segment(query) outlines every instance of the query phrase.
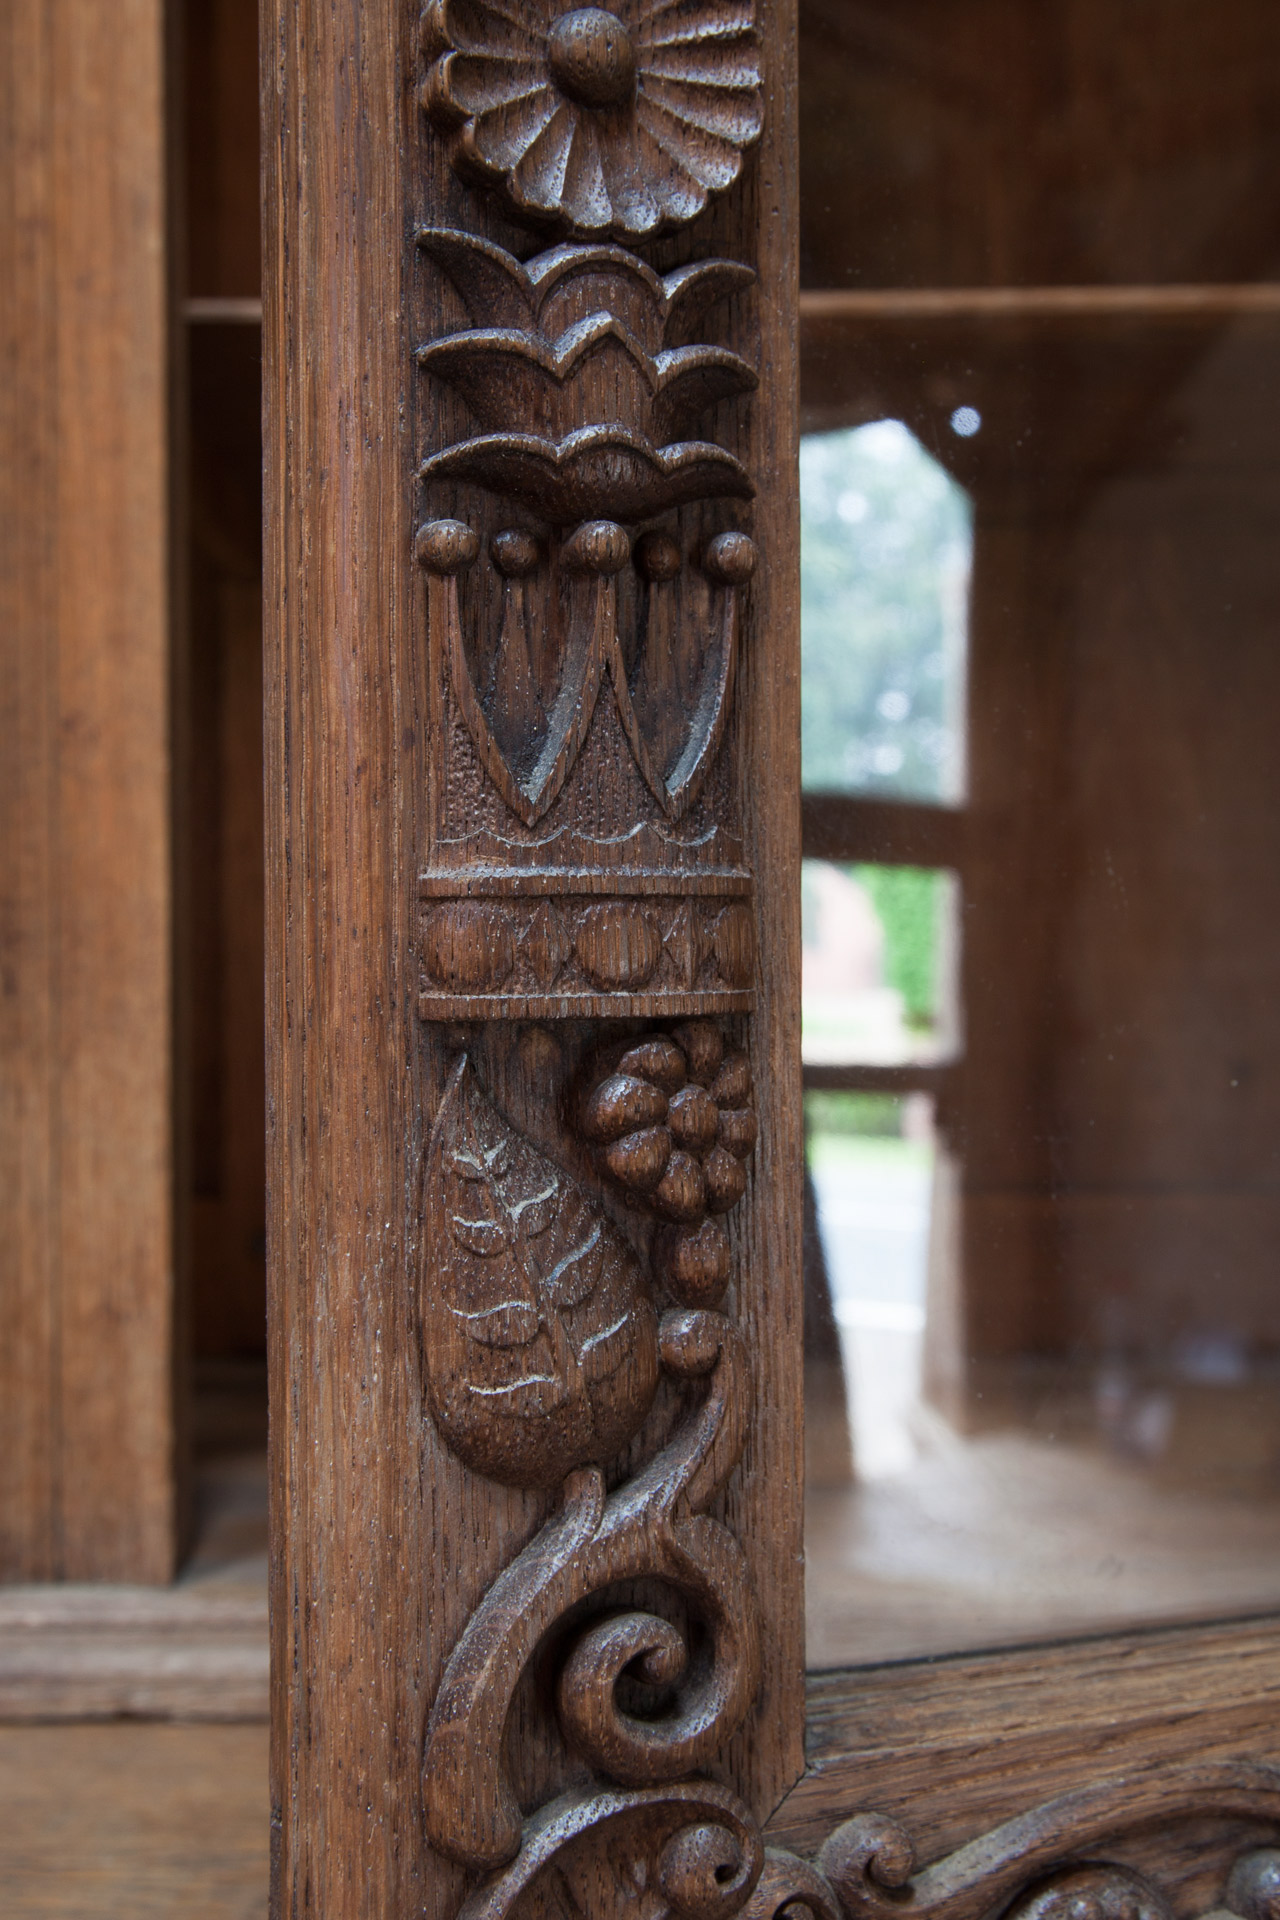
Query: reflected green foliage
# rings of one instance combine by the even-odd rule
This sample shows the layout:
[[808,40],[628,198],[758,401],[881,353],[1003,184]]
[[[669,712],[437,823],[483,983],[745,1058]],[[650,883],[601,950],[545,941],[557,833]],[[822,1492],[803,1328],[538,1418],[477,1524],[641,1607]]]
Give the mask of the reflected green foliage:
[[899,422],[883,422],[802,439],[800,456],[801,524],[803,779],[805,786],[952,802],[961,797],[964,634],[972,517],[968,497]]
[[902,1130],[902,1100],[898,1096],[856,1092],[810,1092],[805,1095],[806,1131],[812,1135],[882,1138],[899,1138]]
[[932,1023],[937,1011],[938,953],[943,876],[936,871],[916,868],[860,864],[850,870],[869,893],[885,932],[884,982],[902,993],[906,1021],[914,1026]]

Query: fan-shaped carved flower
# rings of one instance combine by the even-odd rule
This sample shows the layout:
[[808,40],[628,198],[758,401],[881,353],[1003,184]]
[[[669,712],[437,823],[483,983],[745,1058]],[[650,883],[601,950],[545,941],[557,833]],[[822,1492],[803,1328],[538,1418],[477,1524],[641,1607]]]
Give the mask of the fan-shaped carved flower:
[[762,127],[761,76],[753,0],[613,0],[612,7],[565,7],[549,0],[431,0],[424,13],[424,48],[431,65],[423,101],[434,122],[453,135],[452,158],[459,171],[500,187],[515,211],[533,219],[559,221],[587,234],[645,235],[690,220],[739,176],[744,150],[758,138]]

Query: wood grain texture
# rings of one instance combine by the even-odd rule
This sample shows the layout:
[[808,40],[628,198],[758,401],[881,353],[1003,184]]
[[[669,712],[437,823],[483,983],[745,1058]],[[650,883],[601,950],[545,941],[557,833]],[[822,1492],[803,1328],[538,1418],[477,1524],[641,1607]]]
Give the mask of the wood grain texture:
[[267,1714],[267,1614],[264,1582],[260,1577],[185,1584],[169,1589],[90,1586],[14,1587],[0,1594],[0,1721],[83,1721],[120,1718],[196,1721],[265,1721]]
[[875,0],[853,12],[838,0],[814,0],[804,13],[800,68],[805,111],[803,253],[805,285],[817,288],[950,289],[1245,281],[1271,275],[1279,234],[1275,150],[1280,23],[1258,0],[1226,0],[1211,23],[1193,0],[1136,9],[1120,20],[1101,0],[1070,0],[1047,15],[1029,12],[1012,0],[981,0],[941,13],[927,0]]
[[[420,1187],[426,1141],[462,1036],[445,1022],[417,1022],[414,893],[437,807],[444,741],[429,675],[428,576],[413,560],[421,515],[468,520],[475,493],[442,479],[424,497],[412,477],[426,458],[462,437],[461,401],[413,366],[414,349],[458,325],[457,294],[405,236],[420,225],[463,227],[510,249],[521,237],[460,184],[417,107],[416,10],[406,5],[302,3],[265,14],[263,72],[269,166],[266,245],[269,981],[276,1704],[277,1900],[292,1913],[453,1913],[466,1882],[423,1844],[418,1739],[445,1665],[487,1588],[550,1515],[548,1495],[502,1489],[467,1472],[424,1417],[412,1296],[422,1256]],[[757,1814],[768,1810],[800,1770],[798,965],[796,761],[794,341],[787,314],[795,281],[789,15],[765,22],[765,133],[735,190],[683,236],[657,243],[652,264],[663,273],[705,256],[751,261],[771,296],[730,302],[720,339],[771,383],[773,403],[757,414],[717,402],[715,431],[758,484],[751,534],[760,554],[724,748],[702,796],[733,808],[763,927],[750,1051],[763,1132],[734,1223],[736,1317],[753,1369],[743,1460],[710,1515],[740,1540],[753,1570],[768,1661],[744,1728],[713,1765]],[[467,1046],[492,1107],[546,1159],[595,1179],[587,1149],[567,1140],[557,1094],[599,1038],[583,1021],[473,1025]],[[513,1703],[510,1750],[520,1808],[536,1807],[578,1782],[535,1672]],[[644,777],[612,702],[596,705],[604,799]],[[629,1463],[633,1472],[680,1423],[682,1402],[668,1386]],[[496,605],[520,577],[527,546],[506,540],[493,551]],[[615,932],[604,932],[592,962],[615,964]],[[512,818],[487,799],[475,829]]]
[[260,1920],[266,1910],[268,1877],[267,1729],[263,1726],[171,1727],[121,1722],[91,1726],[0,1728],[0,1789],[7,1815],[0,1829],[0,1875],[6,1920],[169,1920],[178,1912],[198,1920]]
[[1227,1762],[1242,1756],[1275,1760],[1280,1754],[1274,1729],[1280,1662],[1273,1622],[1261,1621],[1149,1632],[809,1676],[806,1775],[771,1822],[769,1837],[808,1854],[822,1844],[836,1820],[860,1806],[910,1825],[922,1860],[937,1859],[987,1829],[1088,1781],[1162,1772],[1185,1760]]
[[169,396],[166,269],[164,11],[157,0],[129,0],[111,11],[62,0],[7,8],[3,28],[3,257],[5,360],[0,570],[0,790],[3,794],[0,1170],[0,1578],[165,1581],[176,1558],[172,1356],[168,466]]

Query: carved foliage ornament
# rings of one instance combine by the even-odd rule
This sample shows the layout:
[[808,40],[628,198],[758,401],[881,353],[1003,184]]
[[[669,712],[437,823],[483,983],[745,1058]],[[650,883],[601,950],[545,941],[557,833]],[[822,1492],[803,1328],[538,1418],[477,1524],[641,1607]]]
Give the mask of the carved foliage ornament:
[[[429,1717],[422,1789],[428,1835],[439,1850],[474,1867],[499,1866],[519,1855],[523,1824],[506,1765],[507,1722],[517,1687],[544,1638],[618,1583],[647,1577],[673,1592],[699,1627],[698,1651],[668,1618],[633,1607],[597,1609],[574,1630],[563,1647],[556,1682],[556,1709],[567,1746],[607,1779],[634,1787],[676,1780],[710,1763],[750,1710],[759,1679],[759,1617],[745,1556],[730,1530],[706,1512],[742,1454],[750,1382],[742,1341],[725,1314],[677,1306],[658,1319],[638,1255],[596,1197],[526,1142],[487,1100],[465,1055],[454,1068],[433,1130],[425,1176],[426,1263],[421,1304],[424,1367],[432,1413],[443,1439],[475,1470],[509,1485],[561,1489],[561,1507],[489,1589],[453,1650]],[[664,1076],[668,1146],[698,1105],[699,1140],[720,1110],[692,1073],[729,1075],[735,1096],[744,1098],[749,1082],[710,1023],[691,1023],[674,1039],[659,1037],[623,1064]],[[604,1472],[638,1431],[654,1399],[660,1368],[677,1381],[706,1382],[701,1402],[647,1464],[609,1493]],[[623,1702],[618,1686],[628,1672],[661,1702],[644,1714]]]
[[[433,643],[488,778],[526,827],[538,822],[562,793],[589,734],[602,687],[610,684],[623,732],[640,774],[666,818],[677,821],[692,804],[721,745],[739,652],[740,595],[755,566],[754,545],[744,533],[726,529],[689,554],[669,529],[651,528],[637,539],[627,526],[708,497],[750,498],[754,485],[735,454],[690,432],[708,407],[755,389],[754,370],[729,349],[690,341],[708,307],[753,281],[750,269],[724,260],[702,261],[662,276],[618,246],[561,246],[521,262],[503,248],[454,229],[423,229],[417,240],[460,292],[474,325],[442,336],[419,349],[422,368],[461,394],[480,430],[426,458],[422,480],[473,484],[536,514],[546,530],[500,525],[489,538],[487,561],[502,586],[496,646],[465,631],[459,579],[480,559],[481,539],[469,523],[450,519],[428,522],[418,533],[418,556],[431,578]],[[619,630],[619,575],[634,567],[637,632],[627,647]],[[480,590],[474,598],[492,619],[493,596]]]
[[615,0],[611,7],[562,8],[552,0],[432,0],[423,15],[422,42],[429,69],[422,100],[433,122],[448,136],[453,164],[464,177],[496,187],[516,215],[589,233],[643,237],[692,219],[739,175],[744,150],[758,138],[762,127],[760,53],[752,0]]
[[[709,588],[709,631],[697,649],[701,685],[674,738],[660,691],[651,685],[650,648],[642,635],[638,665],[629,675],[621,654],[614,576],[633,561],[631,541],[616,522],[588,522],[546,552],[528,535],[527,562],[508,586],[496,670],[488,682],[478,682],[464,636],[456,576],[476,563],[480,541],[466,524],[438,520],[421,529],[418,558],[439,581],[431,588],[439,615],[433,622],[456,699],[487,773],[512,810],[530,827],[548,811],[565,786],[586,740],[603,684],[610,684],[627,743],[649,789],[669,819],[679,820],[696,797],[723,737],[737,662],[740,592],[754,568],[754,549],[747,536],[729,531],[714,538],[701,557]],[[553,641],[545,672],[537,672],[526,593],[539,584],[550,606]],[[662,568],[648,595],[650,619],[657,619],[665,583],[682,564],[663,547]],[[506,529],[491,542],[491,564],[506,572]],[[638,571],[649,572],[653,546],[641,543],[633,555]]]
[[[460,1920],[619,1920],[636,1913],[662,1920],[858,1920],[881,1913],[927,1920],[973,1920],[1003,1912],[1007,1920],[1175,1920],[1172,1896],[1127,1864],[1106,1859],[1108,1843],[1139,1830],[1193,1816],[1220,1815],[1272,1828],[1280,1815],[1280,1772],[1271,1767],[1227,1764],[1102,1785],[1040,1805],[916,1874],[913,1843],[904,1829],[880,1815],[860,1815],[836,1829],[813,1863],[783,1849],[764,1848],[750,1813],[722,1788],[698,1781],[665,1788],[564,1795],[526,1823],[517,1860],[484,1883],[466,1902]],[[1237,1859],[1207,1920],[1275,1920],[1280,1907],[1280,1852],[1265,1846]]]

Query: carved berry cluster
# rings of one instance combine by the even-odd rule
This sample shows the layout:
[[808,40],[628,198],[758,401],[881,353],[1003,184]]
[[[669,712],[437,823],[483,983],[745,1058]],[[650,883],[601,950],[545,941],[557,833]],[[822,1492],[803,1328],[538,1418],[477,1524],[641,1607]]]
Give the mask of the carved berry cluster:
[[729,1283],[730,1245],[720,1218],[742,1197],[747,1182],[744,1164],[755,1144],[758,1124],[751,1103],[751,1074],[746,1053],[727,1049],[719,1029],[711,1021],[692,1021],[668,1035],[656,1035],[627,1048],[587,1094],[580,1111],[580,1132],[597,1148],[604,1167],[633,1200],[667,1223],[656,1244],[656,1259],[672,1295],[685,1306],[705,1307],[717,1304]]

